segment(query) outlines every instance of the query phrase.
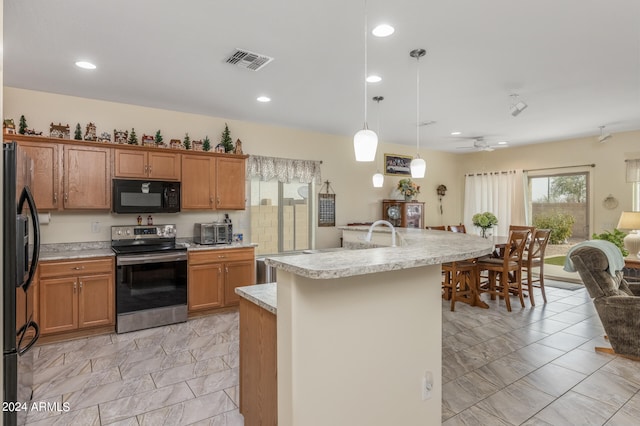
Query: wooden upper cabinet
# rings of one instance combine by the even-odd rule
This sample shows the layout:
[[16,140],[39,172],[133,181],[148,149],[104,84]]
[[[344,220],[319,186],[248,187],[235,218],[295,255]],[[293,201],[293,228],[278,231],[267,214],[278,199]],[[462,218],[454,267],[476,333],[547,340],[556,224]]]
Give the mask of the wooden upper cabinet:
[[78,145],[64,145],[63,152],[64,165],[63,174],[64,209],[78,209],[111,210],[111,167],[110,158],[112,149]]
[[59,200],[60,189],[59,184],[59,148],[57,144],[34,142],[21,142],[20,147],[33,161],[33,165],[30,188],[34,197],[38,210],[44,211],[49,210],[56,210],[62,206]]
[[114,176],[122,178],[148,178],[166,180],[180,180],[181,174],[181,166],[180,155],[172,152],[155,152],[139,150],[131,150],[115,149],[115,157],[114,161],[115,165]]
[[215,209],[215,157],[187,154],[182,154],[182,161],[181,203],[184,210],[194,209]]
[[245,160],[241,158],[230,158],[218,157],[216,165],[216,172],[217,176],[216,183],[216,209],[233,209],[240,210],[245,209]]

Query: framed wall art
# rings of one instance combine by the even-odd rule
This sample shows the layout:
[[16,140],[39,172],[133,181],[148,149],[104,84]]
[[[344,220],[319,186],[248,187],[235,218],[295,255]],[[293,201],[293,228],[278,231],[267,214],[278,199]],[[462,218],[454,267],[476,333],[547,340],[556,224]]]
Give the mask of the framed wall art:
[[393,154],[384,153],[384,170],[385,175],[411,176],[410,164],[413,157],[409,156]]

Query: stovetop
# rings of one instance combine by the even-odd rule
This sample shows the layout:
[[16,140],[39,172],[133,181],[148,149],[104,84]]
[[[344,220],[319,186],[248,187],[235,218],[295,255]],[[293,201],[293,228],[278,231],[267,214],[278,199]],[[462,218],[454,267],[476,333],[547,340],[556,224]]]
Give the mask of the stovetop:
[[139,253],[175,251],[183,251],[187,248],[176,245],[176,225],[170,225],[125,226],[111,226],[111,232],[112,238],[111,243],[112,249],[116,254]]

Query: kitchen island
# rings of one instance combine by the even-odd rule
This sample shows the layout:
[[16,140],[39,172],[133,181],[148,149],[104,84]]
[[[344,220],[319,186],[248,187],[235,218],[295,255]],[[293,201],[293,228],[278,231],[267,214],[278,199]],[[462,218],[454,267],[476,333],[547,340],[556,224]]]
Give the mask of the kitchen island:
[[[439,424],[441,420],[441,263],[481,256],[492,251],[492,242],[472,235],[414,229],[398,229],[398,247],[383,247],[390,242],[390,231],[386,228],[375,228],[371,245],[362,240],[369,227],[344,227],[343,234],[345,245],[355,249],[267,258],[267,265],[277,267],[277,421],[279,425],[340,425]],[[243,326],[241,317],[241,341]]]

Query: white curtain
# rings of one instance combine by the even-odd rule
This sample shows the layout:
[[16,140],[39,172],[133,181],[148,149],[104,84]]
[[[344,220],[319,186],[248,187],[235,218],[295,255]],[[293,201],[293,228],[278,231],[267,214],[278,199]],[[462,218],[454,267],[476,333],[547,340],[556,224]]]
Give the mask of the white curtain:
[[509,224],[524,224],[524,199],[522,191],[522,172],[509,171],[507,172],[496,172],[465,175],[464,223],[469,232],[479,233],[480,229],[474,227],[472,220],[473,214],[491,211],[498,219],[498,225],[491,231],[493,235],[508,235]]
[[300,183],[310,183],[314,181],[317,183],[321,182],[321,171],[320,169],[321,161],[301,160],[282,158],[250,155],[247,164],[247,175],[249,178],[258,177],[263,181],[268,181],[274,178],[283,183],[290,183],[294,179],[298,179]]
[[640,182],[640,159],[630,159],[626,161],[626,182]]

